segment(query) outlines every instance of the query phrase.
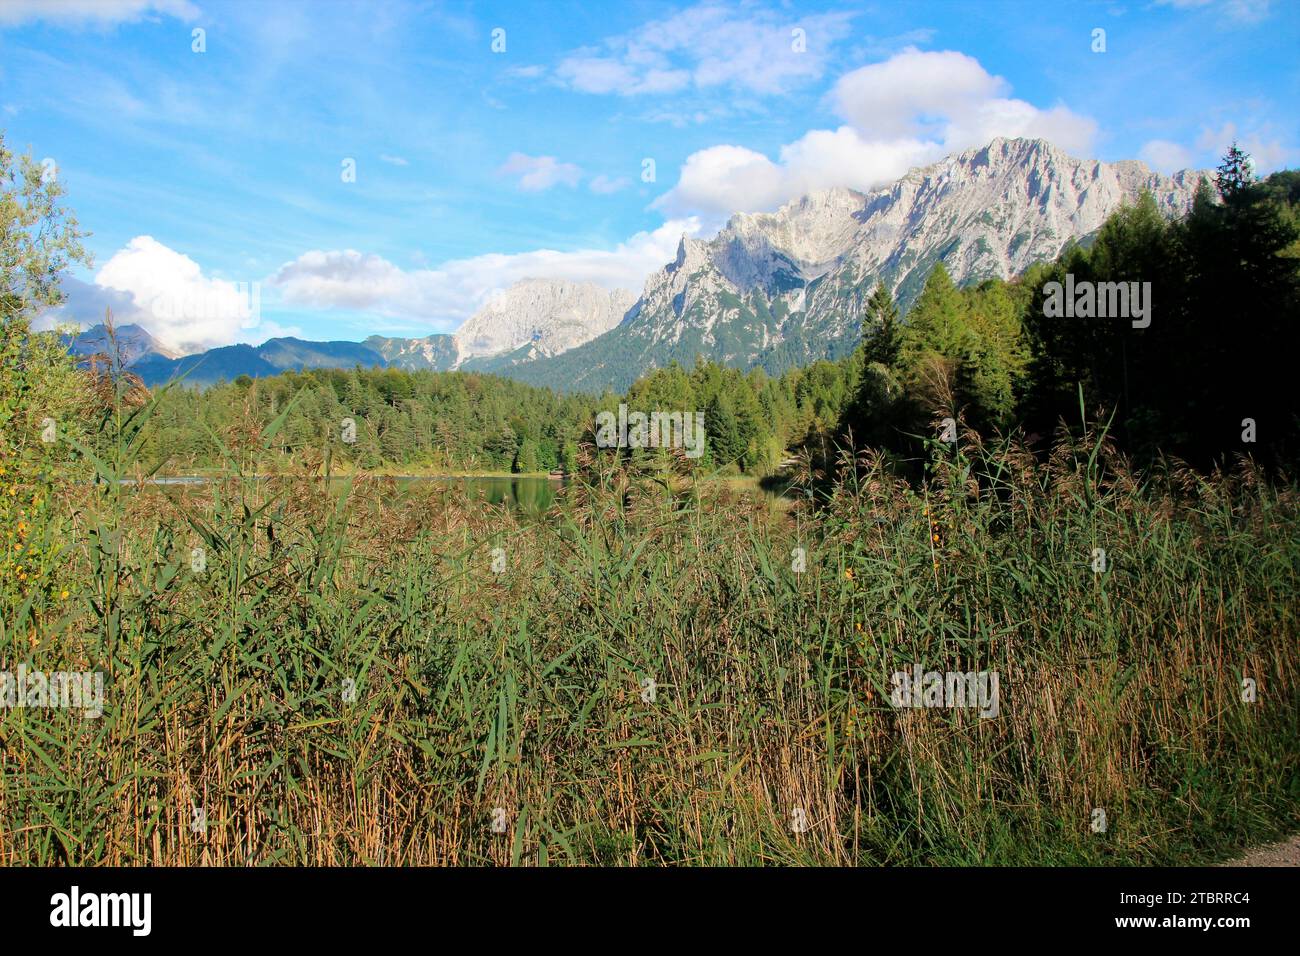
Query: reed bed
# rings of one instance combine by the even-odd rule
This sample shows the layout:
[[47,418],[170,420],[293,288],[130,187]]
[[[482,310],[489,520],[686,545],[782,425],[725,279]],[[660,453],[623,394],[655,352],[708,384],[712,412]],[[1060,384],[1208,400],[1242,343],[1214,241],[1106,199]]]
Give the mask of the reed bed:
[[[1300,491],[1245,464],[1209,477],[1172,467],[1139,480],[1101,435],[1062,436],[1046,462],[1009,441],[986,447],[967,434],[956,452],[936,449],[925,482],[904,482],[871,455],[845,460],[837,478],[782,510],[719,485],[593,456],[584,480],[569,483],[545,516],[467,503],[455,487],[398,488],[389,478],[251,477],[242,458],[226,482],[162,490],[117,485],[132,466],[129,431],[116,458],[89,456],[104,484],[14,483],[16,500],[50,496],[15,554],[55,554],[44,591],[4,582],[0,669],[102,671],[106,687],[102,717],[31,707],[0,708],[0,861],[7,865],[659,865],[1144,864],[1210,860],[1300,821],[1300,631],[1295,600],[1300,569]],[[926,670],[998,672],[999,712],[891,706],[891,675],[919,664]],[[1243,701],[1243,679],[1255,681],[1257,699]]]

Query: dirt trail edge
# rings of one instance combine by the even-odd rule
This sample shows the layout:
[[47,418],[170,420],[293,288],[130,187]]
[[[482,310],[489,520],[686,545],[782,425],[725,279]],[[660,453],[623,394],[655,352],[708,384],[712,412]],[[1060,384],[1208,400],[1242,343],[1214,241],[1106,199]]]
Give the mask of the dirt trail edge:
[[1235,867],[1300,867],[1300,834],[1282,842],[1261,846],[1251,850],[1239,858],[1219,864],[1220,866]]

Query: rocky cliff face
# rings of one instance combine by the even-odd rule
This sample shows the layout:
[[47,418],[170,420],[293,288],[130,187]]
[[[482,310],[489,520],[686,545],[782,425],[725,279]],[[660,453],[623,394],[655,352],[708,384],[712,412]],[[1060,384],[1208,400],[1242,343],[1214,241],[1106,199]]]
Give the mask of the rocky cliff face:
[[1201,173],[1185,172],[1166,178],[1131,160],[1112,164],[1074,159],[1044,140],[997,139],[985,147],[957,154],[867,194],[836,188],[800,198],[771,214],[736,214],[711,241],[682,239],[675,260],[648,278],[634,316],[607,334],[561,356],[520,368],[516,377],[567,388],[622,387],[643,372],[675,360],[690,364],[698,353],[737,367],[762,365],[772,372],[845,353],[856,341],[865,302],[878,279],[888,284],[904,308],[918,295],[932,267],[942,260],[958,284],[1016,275],[1035,262],[1054,258],[1069,241],[1087,238],[1117,209],[1149,189],[1164,214],[1180,214],[1190,206]]
[[493,297],[454,333],[410,339],[373,336],[365,343],[380,353],[390,365],[404,368],[443,370],[489,366],[495,368],[551,357],[583,344],[618,325],[635,302],[637,296],[626,290],[608,290],[596,284],[546,279],[523,279]]
[[585,343],[618,325],[635,302],[636,296],[627,290],[607,290],[595,284],[543,279],[526,279],[516,283],[490,300],[453,335],[462,362],[473,357],[499,355],[528,345],[537,357],[553,356]]

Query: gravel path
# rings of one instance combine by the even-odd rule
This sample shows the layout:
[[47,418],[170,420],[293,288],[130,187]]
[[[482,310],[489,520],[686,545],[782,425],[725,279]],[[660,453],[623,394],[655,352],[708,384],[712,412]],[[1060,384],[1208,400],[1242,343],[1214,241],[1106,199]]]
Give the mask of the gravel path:
[[1300,834],[1280,843],[1258,847],[1250,851],[1240,858],[1220,864],[1223,866],[1240,867],[1300,867]]

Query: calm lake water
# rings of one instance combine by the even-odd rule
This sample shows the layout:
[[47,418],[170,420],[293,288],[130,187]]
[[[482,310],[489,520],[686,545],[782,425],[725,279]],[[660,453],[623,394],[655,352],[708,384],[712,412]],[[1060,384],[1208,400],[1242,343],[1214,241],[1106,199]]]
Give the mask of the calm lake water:
[[534,477],[513,478],[497,477],[483,477],[461,478],[398,478],[398,486],[414,486],[433,481],[462,486],[469,499],[494,504],[506,504],[530,512],[544,511],[550,507],[558,490],[562,487],[563,481]]
[[[495,505],[507,505],[529,513],[544,512],[551,506],[564,481],[538,477],[470,477],[448,476],[392,476],[400,494],[407,488],[414,489],[434,482],[462,489],[467,499]],[[178,476],[152,479],[145,484],[163,489],[179,486],[201,485],[212,479],[203,477]],[[757,491],[767,497],[781,497],[782,491],[775,488],[762,488]],[[340,485],[349,479],[345,477],[333,477],[333,481]],[[127,480],[122,484],[133,485],[135,481]]]
[[[414,488],[434,482],[462,488],[468,499],[493,504],[505,504],[529,511],[545,511],[552,503],[563,482],[547,478],[533,477],[392,476],[399,489]],[[157,477],[146,482],[146,486],[158,487],[162,489],[206,484],[210,478],[194,476]],[[340,485],[347,481],[348,477],[334,477],[333,481]],[[136,481],[127,478],[121,483],[131,487]]]

